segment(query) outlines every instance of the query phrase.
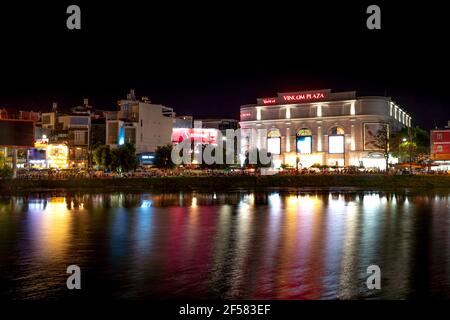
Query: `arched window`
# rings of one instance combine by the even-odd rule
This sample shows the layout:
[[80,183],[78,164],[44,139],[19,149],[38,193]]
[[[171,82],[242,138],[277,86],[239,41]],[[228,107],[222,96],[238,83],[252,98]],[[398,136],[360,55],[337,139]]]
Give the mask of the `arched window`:
[[338,126],[336,126],[331,128],[329,133],[330,133],[328,137],[328,152],[331,154],[342,154],[345,152],[344,139],[344,135],[345,133],[343,128]]
[[297,136],[311,136],[312,134],[311,130],[308,128],[302,128],[297,130]]
[[343,128],[338,126],[337,126],[330,128],[330,135],[343,135],[345,132]]
[[271,128],[268,132],[268,138],[272,138],[281,137],[281,133],[279,129],[275,128]]
[[311,154],[312,152],[312,131],[308,128],[302,128],[297,130],[296,135],[296,152],[302,154]]
[[272,154],[277,154],[275,155],[281,154],[281,134],[280,130],[276,128],[273,128],[268,131],[267,138],[267,151]]

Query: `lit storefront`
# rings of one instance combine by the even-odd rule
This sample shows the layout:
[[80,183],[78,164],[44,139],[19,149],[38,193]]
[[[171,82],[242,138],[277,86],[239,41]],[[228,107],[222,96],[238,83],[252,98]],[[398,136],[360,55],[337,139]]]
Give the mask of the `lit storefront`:
[[46,137],[41,139],[37,139],[34,145],[35,146],[28,151],[28,163],[31,168],[43,169],[46,168],[64,169],[69,168],[69,147],[65,144],[58,144],[50,143]]
[[69,164],[68,162],[69,150],[68,146],[64,144],[49,144],[46,150],[46,154],[47,164],[49,168],[65,169],[68,168]]
[[443,171],[450,172],[450,120],[446,127],[439,129],[431,130],[430,137],[430,158],[433,162],[433,166],[429,169],[436,171]]
[[[306,168],[315,165],[342,166],[353,166],[385,169],[385,161],[383,151],[379,146],[379,137],[382,132],[391,133],[411,124],[411,117],[388,97],[377,96],[357,97],[355,91],[333,93],[330,89],[322,90],[287,93],[279,93],[277,97],[257,99],[257,104],[241,106],[241,120],[240,125],[242,130],[241,149],[242,154],[251,149],[266,150],[272,154],[274,167],[278,167],[282,164],[293,167]],[[396,159],[390,158],[389,163],[396,163]]]
[[47,168],[47,162],[46,155],[48,144],[48,139],[43,137],[44,138],[38,139],[37,138],[34,144],[34,148],[31,148],[28,152],[28,162],[30,167],[42,169],[43,168]]

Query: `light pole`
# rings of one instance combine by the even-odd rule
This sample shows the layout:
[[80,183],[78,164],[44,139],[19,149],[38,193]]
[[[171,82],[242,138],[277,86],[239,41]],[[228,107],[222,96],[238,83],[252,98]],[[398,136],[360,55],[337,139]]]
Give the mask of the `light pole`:
[[409,168],[411,174],[412,172],[412,136],[411,127],[408,127],[408,142],[409,160]]
[[[401,155],[401,144],[399,144],[399,158]],[[407,138],[403,137],[405,138],[402,138],[402,143],[403,143],[407,142]]]

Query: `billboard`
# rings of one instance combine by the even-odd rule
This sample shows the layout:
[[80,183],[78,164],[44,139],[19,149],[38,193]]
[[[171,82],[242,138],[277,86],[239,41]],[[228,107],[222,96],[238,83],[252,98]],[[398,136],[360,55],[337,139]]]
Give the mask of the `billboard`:
[[382,130],[387,130],[387,134],[388,132],[388,125],[385,123],[364,123],[364,150],[380,150],[380,147],[377,146],[376,139],[377,134]]
[[49,144],[47,147],[46,152],[46,156],[49,168],[59,168],[59,169],[68,167],[68,158],[69,150],[67,146],[68,145],[60,144]]
[[331,135],[330,134],[328,144],[329,142],[329,151],[327,151],[331,154],[343,154],[344,152],[344,135]]
[[204,144],[208,144],[217,145],[218,137],[218,130],[210,128],[174,128],[172,131],[172,136],[171,141],[174,143],[180,143],[186,139],[190,139],[192,142],[196,142]]
[[312,137],[310,136],[297,136],[296,145],[296,147],[297,153],[304,154],[311,154],[312,152]]
[[0,119],[0,146],[5,147],[34,147],[34,122],[27,120],[12,120],[10,119],[6,120]]

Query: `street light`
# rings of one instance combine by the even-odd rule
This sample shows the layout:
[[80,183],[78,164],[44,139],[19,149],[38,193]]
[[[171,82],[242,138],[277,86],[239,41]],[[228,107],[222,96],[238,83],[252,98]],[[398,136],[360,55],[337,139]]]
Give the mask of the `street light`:
[[409,153],[409,165],[410,173],[412,173],[412,141],[412,136],[411,127],[408,127],[408,137],[409,143],[408,141]]

